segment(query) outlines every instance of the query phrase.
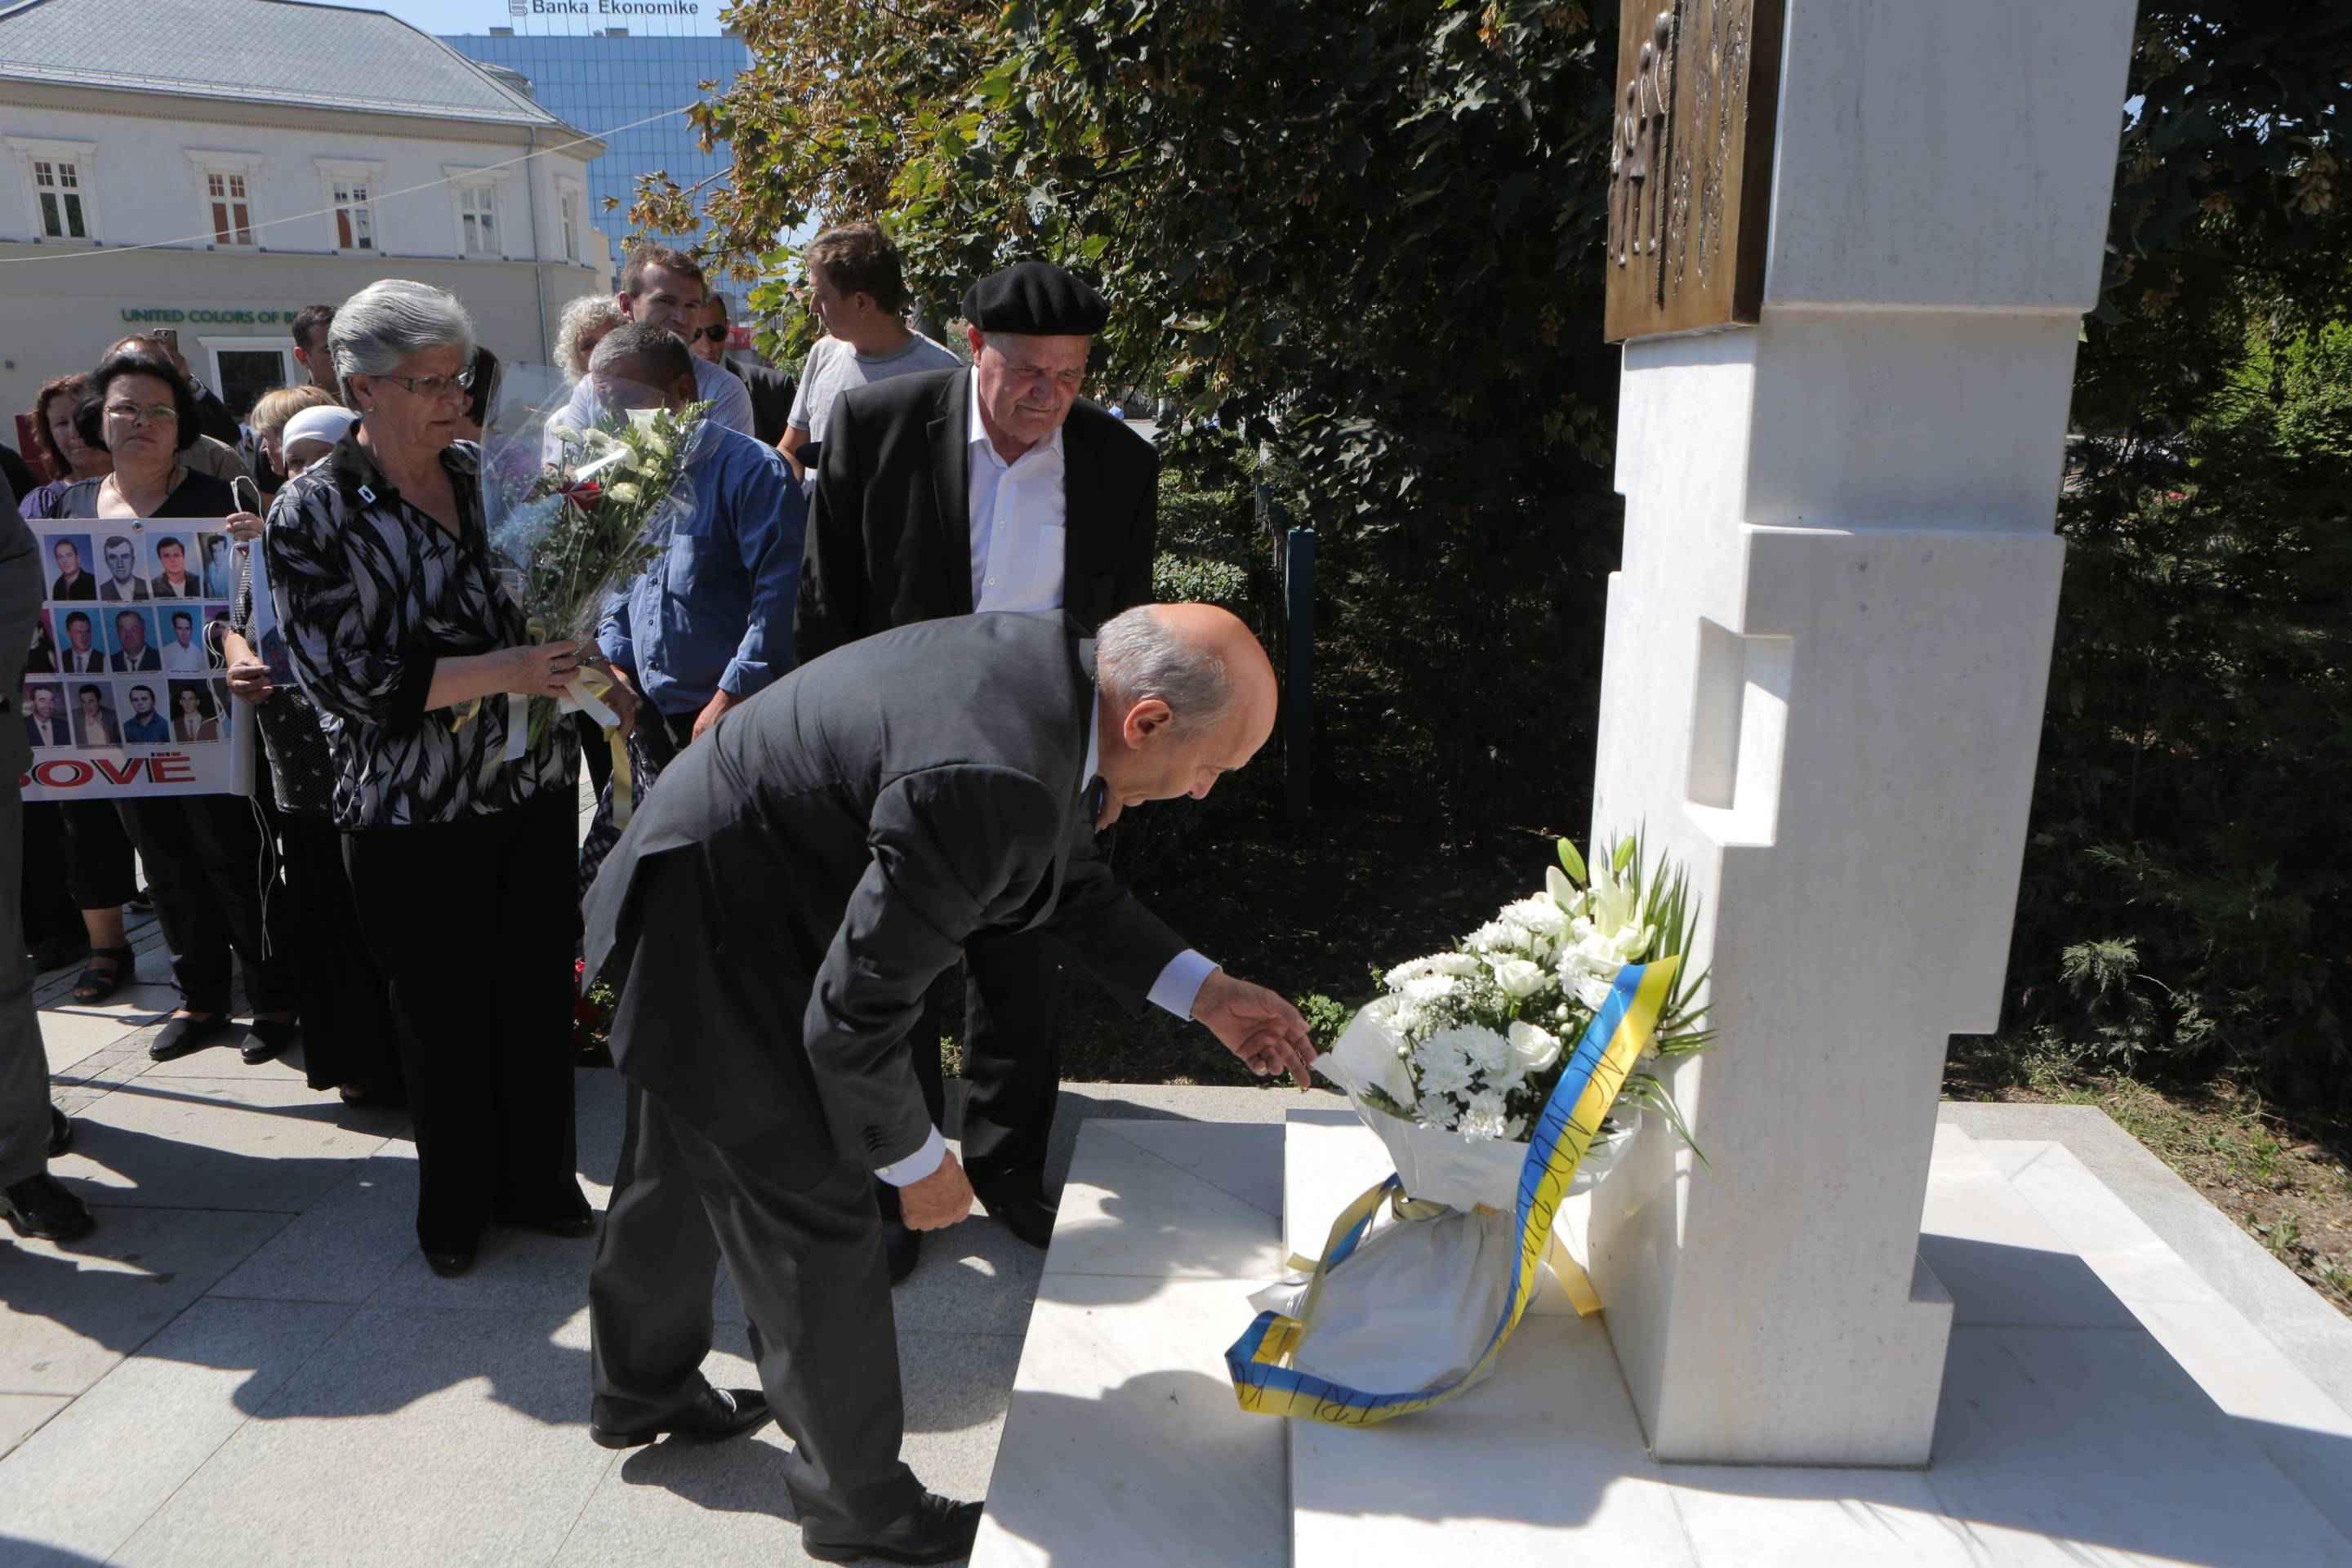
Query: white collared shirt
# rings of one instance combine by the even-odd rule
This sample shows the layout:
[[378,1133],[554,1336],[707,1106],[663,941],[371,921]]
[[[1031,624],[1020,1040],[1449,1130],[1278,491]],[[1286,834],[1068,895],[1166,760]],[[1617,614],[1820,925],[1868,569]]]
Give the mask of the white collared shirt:
[[[1199,989],[1218,965],[1195,950],[1187,949],[1170,960],[1148,992],[1148,1001],[1182,1020],[1190,1020]],[[896,1187],[911,1184],[934,1173],[946,1153],[944,1137],[935,1126],[919,1151],[877,1171],[878,1177]],[[1088,742],[1078,782],[1081,799],[1088,793],[1098,772],[1100,707],[1098,700],[1089,703]]]
[[976,612],[1033,612],[1060,609],[1064,604],[1066,521],[1063,432],[1059,427],[1008,466],[991,443],[982,418],[977,371],[969,377],[968,505],[972,602]]

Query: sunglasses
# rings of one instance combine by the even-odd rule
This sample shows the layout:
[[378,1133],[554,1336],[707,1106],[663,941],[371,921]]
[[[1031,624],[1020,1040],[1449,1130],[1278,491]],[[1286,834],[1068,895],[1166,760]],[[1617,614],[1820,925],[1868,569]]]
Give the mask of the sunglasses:
[[716,342],[724,341],[730,334],[731,329],[725,325],[713,325],[697,331],[690,336]]

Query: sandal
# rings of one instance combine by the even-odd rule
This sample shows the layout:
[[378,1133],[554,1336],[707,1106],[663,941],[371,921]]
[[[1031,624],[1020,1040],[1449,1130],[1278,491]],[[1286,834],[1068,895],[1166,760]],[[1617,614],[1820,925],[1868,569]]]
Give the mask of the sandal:
[[[73,1001],[85,1005],[96,1005],[108,1001],[123,984],[134,963],[134,953],[129,946],[92,948],[71,993]],[[101,961],[112,961],[113,968],[103,971],[99,967]]]

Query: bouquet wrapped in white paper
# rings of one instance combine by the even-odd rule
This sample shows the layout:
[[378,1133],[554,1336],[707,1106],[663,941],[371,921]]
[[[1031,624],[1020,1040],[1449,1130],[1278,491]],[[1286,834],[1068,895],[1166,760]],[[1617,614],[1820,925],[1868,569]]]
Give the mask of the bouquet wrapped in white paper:
[[[1463,1207],[1508,1208],[1514,1200],[1534,1122],[1561,1075],[1564,1049],[1582,1035],[1626,964],[1684,955],[1691,913],[1685,878],[1677,871],[1644,865],[1637,841],[1626,837],[1591,872],[1566,840],[1541,891],[1509,904],[1450,952],[1413,960],[1386,973],[1383,994],[1358,1013],[1318,1069],[1349,1094],[1360,1118],[1384,1142],[1411,1198]],[[1609,1174],[1645,1107],[1657,1110],[1685,1141],[1687,1132],[1663,1080],[1646,1065],[1631,1073],[1578,1171],[1572,1191],[1585,1190]],[[1699,1026],[1701,974],[1675,980],[1647,1060],[1705,1049],[1712,1033]]]

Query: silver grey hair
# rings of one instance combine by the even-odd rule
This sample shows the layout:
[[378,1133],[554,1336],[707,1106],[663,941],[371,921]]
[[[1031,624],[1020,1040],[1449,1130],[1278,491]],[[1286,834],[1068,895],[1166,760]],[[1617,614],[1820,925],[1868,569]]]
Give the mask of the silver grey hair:
[[583,350],[584,342],[592,332],[600,337],[622,323],[625,319],[610,295],[590,294],[575,298],[565,306],[561,315],[554,352],[559,367],[575,380],[589,373],[588,353]]
[[401,363],[415,353],[449,347],[459,348],[470,361],[476,340],[474,323],[463,305],[449,292],[428,285],[403,279],[384,279],[365,287],[338,307],[328,336],[339,384],[353,374],[398,374]]
[[1180,736],[1196,734],[1223,722],[1234,702],[1234,687],[1224,660],[1189,643],[1168,628],[1151,605],[1142,605],[1123,612],[1104,624],[1097,634],[1096,672],[1097,685],[1127,707],[1151,696],[1165,701],[1172,712],[1172,730]]

